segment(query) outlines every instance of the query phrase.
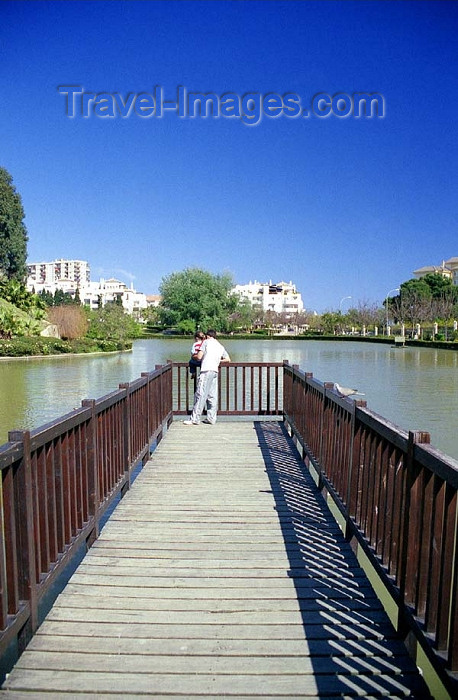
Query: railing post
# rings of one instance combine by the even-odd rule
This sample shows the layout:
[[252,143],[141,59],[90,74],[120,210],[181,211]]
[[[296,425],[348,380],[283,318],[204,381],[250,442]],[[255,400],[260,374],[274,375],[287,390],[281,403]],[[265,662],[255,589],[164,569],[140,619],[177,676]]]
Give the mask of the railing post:
[[[399,585],[401,606],[398,613],[398,630],[404,638],[407,631],[402,613],[402,607],[406,605],[406,595],[408,562],[409,558],[417,560],[413,552],[409,552],[409,531],[415,525],[411,521],[412,515],[411,511],[412,493],[418,475],[415,470],[414,453],[414,448],[416,444],[430,444],[430,437],[429,433],[422,431],[409,431],[405,468],[405,482],[403,516],[400,547],[401,546],[400,566],[399,575]],[[417,532],[417,538],[421,534]]]
[[[1,592],[0,605],[0,630],[6,629],[8,622],[8,576],[6,550],[7,527],[5,521],[5,514],[3,493],[4,483],[4,473],[1,474],[2,482],[0,489],[0,525],[3,536],[0,545],[0,588]],[[12,474],[12,470],[10,467],[8,476],[11,478]]]
[[[164,419],[163,421],[164,409],[164,374],[162,371],[160,378],[158,390],[158,395],[157,399],[159,403],[157,410],[158,424],[160,421],[161,430],[157,437],[157,442],[160,442],[163,436],[164,432]],[[155,370],[161,370],[164,366],[160,364],[155,364]]]
[[[174,368],[175,366],[176,384],[176,403],[177,411],[180,412],[181,408],[181,378],[180,367],[174,363],[173,359],[167,359],[166,362],[171,365],[172,371],[172,386],[173,388]],[[172,411],[173,409],[173,397],[172,399]],[[188,400],[186,396],[186,402]],[[185,389],[186,392],[186,386]]]
[[18,551],[17,556],[18,570],[19,598],[28,601],[30,608],[30,615],[28,621],[18,636],[18,645],[21,651],[25,648],[30,638],[36,630],[38,625],[38,604],[37,589],[38,573],[36,569],[36,561],[34,523],[32,481],[30,431],[9,431],[8,440],[12,442],[22,442],[23,450],[23,455],[15,481],[14,495],[16,515],[16,527]]
[[334,388],[334,382],[324,382],[323,385],[324,389],[323,394],[322,408],[320,418],[320,436],[319,453],[318,457],[320,466],[320,473],[323,469],[326,474],[326,465],[323,464],[323,448],[324,440],[328,433],[328,429],[326,417],[328,400],[326,392]]
[[89,518],[93,520],[93,526],[88,537],[86,539],[86,544],[88,549],[92,546],[93,542],[98,538],[99,532],[99,524],[98,511],[100,503],[100,493],[98,467],[97,440],[97,420],[95,410],[95,399],[86,399],[82,401],[82,407],[91,408],[91,415],[87,424],[86,435],[86,447],[88,490],[88,508]]
[[309,385],[309,380],[313,379],[313,372],[305,372],[305,378],[304,387],[301,398],[301,406],[302,410],[301,421],[301,428],[304,432],[306,422],[308,417],[307,413],[310,402],[308,401]]
[[[146,432],[149,445],[149,443],[152,431],[152,424],[151,387],[150,373],[145,372],[141,373],[141,377],[146,378]],[[156,367],[157,370],[157,364]]]
[[121,498],[127,490],[130,489],[131,469],[131,412],[130,387],[129,383],[119,383],[119,389],[125,390],[126,394],[123,404],[122,416],[123,430],[124,452],[123,460],[124,462],[124,471],[127,476],[125,484],[121,491]]
[[[162,370],[159,383],[159,401],[157,413],[158,415],[158,422],[161,427],[161,431],[157,438],[157,443],[161,440],[167,430],[169,423],[168,417],[173,411],[173,360],[168,360],[166,365],[161,365],[159,364],[155,366],[155,370]],[[177,377],[179,378],[178,369],[177,367]],[[194,382],[196,381],[194,377]]]
[[293,421],[295,425],[297,424],[296,407],[296,392],[295,388],[296,384],[295,378],[296,378],[295,372],[299,370],[299,365],[294,363],[291,367],[292,371],[291,372],[290,394],[291,416]]
[[450,624],[448,657],[449,667],[452,673],[458,672],[458,540],[458,530],[457,526],[458,520],[458,514],[455,507],[455,529],[454,556],[452,577],[451,598]]
[[[288,414],[289,418],[289,422],[287,428],[290,435],[293,436],[293,430],[292,423],[294,419],[293,416],[293,386],[294,376],[292,372],[292,367],[287,360],[283,359],[283,366],[282,389],[283,392],[282,399],[283,421],[285,422],[285,414]],[[287,373],[291,373],[291,379],[286,379]],[[286,390],[288,387],[288,393]]]
[[360,447],[358,442],[356,445],[356,456],[355,454],[356,432],[356,408],[365,408],[368,403],[364,400],[353,400],[350,422],[350,442],[348,460],[346,499],[345,505],[346,511],[346,529],[345,536],[348,541],[352,536],[352,520],[351,513],[352,491],[353,468],[355,459],[358,456]]

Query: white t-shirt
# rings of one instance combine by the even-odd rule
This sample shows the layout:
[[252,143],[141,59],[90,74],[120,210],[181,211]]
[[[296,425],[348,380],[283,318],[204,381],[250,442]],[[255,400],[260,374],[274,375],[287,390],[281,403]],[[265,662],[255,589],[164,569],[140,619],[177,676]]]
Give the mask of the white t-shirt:
[[219,365],[222,359],[227,359],[229,356],[223,345],[217,340],[215,338],[209,337],[203,343],[200,350],[203,352],[203,356],[201,364],[201,372],[210,371],[218,371]]

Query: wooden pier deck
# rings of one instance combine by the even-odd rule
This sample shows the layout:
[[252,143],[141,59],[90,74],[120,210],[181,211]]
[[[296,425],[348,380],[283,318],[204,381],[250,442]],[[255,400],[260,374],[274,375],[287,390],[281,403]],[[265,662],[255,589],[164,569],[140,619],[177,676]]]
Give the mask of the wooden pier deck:
[[175,422],[111,517],[4,684],[0,697],[25,698],[140,697],[202,699],[220,698],[395,697],[430,698],[417,669],[398,640],[369,583],[299,457],[281,422],[226,422],[190,427]]

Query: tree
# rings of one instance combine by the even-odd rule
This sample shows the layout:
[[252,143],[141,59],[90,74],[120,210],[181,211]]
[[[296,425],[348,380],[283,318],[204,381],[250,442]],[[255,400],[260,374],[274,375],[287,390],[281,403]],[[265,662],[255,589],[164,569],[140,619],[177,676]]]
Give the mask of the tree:
[[23,220],[25,216],[20,196],[13,185],[12,178],[6,169],[0,167],[0,276],[9,280],[25,281],[27,270],[26,264],[27,254],[27,231]]
[[163,324],[167,326],[174,326],[182,329],[202,329],[213,328],[218,331],[227,331],[230,327],[230,316],[238,310],[240,303],[237,296],[230,294],[234,282],[229,274],[213,275],[209,272],[199,268],[188,268],[183,271],[173,273],[162,280],[160,288],[162,299],[159,309],[160,316]]
[[358,328],[361,330],[364,328],[374,327],[380,323],[380,311],[377,304],[366,301],[359,301],[357,307],[350,308],[345,316],[345,322],[347,326]]
[[61,289],[56,289],[54,294],[46,290],[39,291],[38,295],[48,307],[72,306],[70,305],[80,306],[81,302],[78,289],[77,289],[74,298],[69,292],[65,292]]
[[141,326],[115,302],[109,302],[102,308],[95,310],[86,309],[89,325],[87,337],[105,340],[125,341],[125,340],[137,337],[141,334]]
[[155,326],[159,325],[160,321],[159,310],[157,306],[149,306],[145,309],[142,309],[141,314],[143,319],[146,324],[151,326]]
[[228,318],[229,322],[229,326],[232,331],[241,330],[251,330],[254,317],[254,311],[252,306],[248,299],[241,299],[239,302],[238,307]]
[[432,294],[431,289],[427,282],[423,279],[412,279],[401,284],[400,289],[400,312],[402,320],[409,321],[413,330],[417,323],[421,323],[431,317],[431,310]]
[[447,335],[447,323],[458,315],[458,287],[454,285],[451,279],[443,277],[440,273],[431,273],[424,276],[423,280],[429,286],[432,296],[430,321],[443,321],[445,325],[445,331]]
[[436,299],[442,298],[444,295],[452,290],[456,290],[451,279],[445,277],[439,273],[430,273],[426,274],[423,278],[421,278],[423,282],[427,284],[431,291],[432,297]]
[[340,331],[342,324],[342,313],[338,312],[329,311],[322,314],[321,319],[321,327],[325,333],[331,333],[336,334],[339,329]]
[[75,339],[84,337],[88,329],[88,319],[82,307],[73,305],[65,305],[61,306],[54,306],[49,309],[48,314],[48,318],[49,322],[56,325],[58,329],[60,337],[64,339]]
[[46,304],[40,296],[30,292],[26,289],[25,285],[14,279],[4,279],[0,281],[0,298],[5,300],[19,309],[30,315],[36,320],[44,318],[45,314]]

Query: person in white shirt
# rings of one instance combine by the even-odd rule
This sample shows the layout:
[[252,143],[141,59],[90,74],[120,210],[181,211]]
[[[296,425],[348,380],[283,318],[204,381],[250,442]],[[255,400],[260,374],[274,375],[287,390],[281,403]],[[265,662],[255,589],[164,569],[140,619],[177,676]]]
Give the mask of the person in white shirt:
[[220,362],[230,362],[230,357],[223,345],[216,338],[216,332],[213,330],[208,330],[206,334],[206,339],[203,343],[199,352],[192,356],[195,360],[201,360],[201,368],[197,386],[194,398],[194,405],[190,419],[183,421],[184,425],[198,425],[205,405],[207,405],[207,418],[202,422],[215,424],[217,419],[218,399],[218,373]]

